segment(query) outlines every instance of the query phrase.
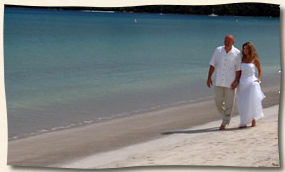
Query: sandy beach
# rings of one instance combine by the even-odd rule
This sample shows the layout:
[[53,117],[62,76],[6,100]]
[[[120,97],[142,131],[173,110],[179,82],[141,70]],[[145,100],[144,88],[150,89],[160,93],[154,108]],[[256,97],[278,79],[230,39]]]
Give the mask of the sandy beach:
[[239,118],[238,117],[234,117],[228,129],[220,132],[216,126],[219,125],[220,121],[212,122],[185,130],[174,131],[166,132],[167,137],[136,145],[127,147],[122,149],[92,156],[61,165],[61,167],[72,168],[119,168],[126,167],[149,166],[177,165],[216,166],[256,167],[280,167],[278,148],[278,105],[264,110],[266,117],[259,121],[257,127],[249,127],[245,129],[237,129]]
[[213,165],[236,166],[253,166],[272,167],[279,166],[278,143],[278,119],[279,87],[268,87],[264,91],[267,96],[263,103],[264,107],[265,118],[258,122],[257,127],[241,130],[237,129],[239,122],[239,117],[236,111],[229,127],[226,131],[219,131],[217,127],[220,125],[220,116],[217,112],[213,100],[182,105],[147,113],[117,119],[81,127],[43,134],[18,140],[9,141],[8,146],[8,165],[19,166],[53,167],[76,168],[107,168],[137,166],[170,165]]

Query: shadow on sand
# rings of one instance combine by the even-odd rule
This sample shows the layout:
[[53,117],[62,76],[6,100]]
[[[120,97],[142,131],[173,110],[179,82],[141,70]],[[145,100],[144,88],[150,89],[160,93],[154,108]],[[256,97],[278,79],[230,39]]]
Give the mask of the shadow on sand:
[[[194,134],[203,133],[218,132],[231,131],[242,130],[239,128],[227,128],[224,130],[219,130],[219,127],[214,127],[210,128],[202,129],[194,130],[190,130],[178,131],[174,131],[164,132],[160,134],[164,135],[179,134]],[[246,127],[248,128],[244,128],[244,129],[248,129],[251,127]]]

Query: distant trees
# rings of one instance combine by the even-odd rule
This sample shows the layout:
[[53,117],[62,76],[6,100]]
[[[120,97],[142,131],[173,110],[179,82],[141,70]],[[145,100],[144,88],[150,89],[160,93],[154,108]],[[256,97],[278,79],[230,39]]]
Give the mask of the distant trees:
[[218,15],[225,16],[223,15],[238,16],[266,16],[279,17],[280,15],[280,9],[279,5],[260,3],[239,3],[235,4],[216,5],[196,6],[186,6],[170,5],[162,6],[164,5],[154,6],[144,6],[130,7],[105,9],[108,10],[118,11],[129,12],[137,12],[160,13],[189,14],[208,15],[214,13]]
[[[196,6],[182,5],[184,6],[178,5],[148,5],[144,6],[122,7],[110,7],[106,8],[98,7],[30,7],[24,6],[30,8],[43,8],[61,10],[88,10],[109,11],[127,12],[146,13],[160,13],[183,14],[190,14],[205,15],[209,15],[213,13],[217,15],[223,16],[227,15],[232,16],[263,16],[280,17],[280,7],[279,5],[263,3],[233,3],[235,4],[214,5]],[[5,5],[8,7],[25,7],[23,6],[15,6]]]

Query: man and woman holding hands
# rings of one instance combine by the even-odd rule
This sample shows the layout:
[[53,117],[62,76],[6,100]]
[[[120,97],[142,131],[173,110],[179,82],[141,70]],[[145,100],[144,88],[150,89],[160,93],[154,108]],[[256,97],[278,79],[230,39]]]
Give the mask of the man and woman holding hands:
[[[215,70],[215,101],[217,109],[221,113],[222,117],[222,122],[219,129],[222,130],[226,129],[226,126],[229,125],[231,118],[232,110],[235,103],[235,96],[237,96],[237,105],[238,111],[240,115],[240,124],[239,128],[246,128],[249,123],[252,127],[256,126],[256,121],[264,116],[262,109],[262,101],[265,97],[260,87],[260,83],[262,75],[261,65],[254,45],[250,42],[244,43],[242,47],[242,53],[237,48],[233,46],[235,42],[233,35],[227,35],[224,40],[224,45],[217,47],[212,57],[210,62],[210,66],[208,76],[207,85],[209,88],[213,85],[212,76]],[[258,72],[258,77],[255,76],[255,68]]]

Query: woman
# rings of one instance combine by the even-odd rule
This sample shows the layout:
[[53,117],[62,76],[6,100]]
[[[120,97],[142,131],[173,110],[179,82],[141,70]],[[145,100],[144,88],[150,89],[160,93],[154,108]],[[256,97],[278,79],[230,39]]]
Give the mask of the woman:
[[[250,42],[246,42],[248,43],[243,44],[242,55],[241,72],[241,76],[239,84],[237,91],[237,104],[238,110],[240,114],[240,128],[246,128],[250,122],[252,127],[256,126],[256,121],[264,116],[262,109],[262,101],[265,97],[261,90],[260,85],[262,74],[261,65],[256,51],[254,45]],[[256,78],[255,73],[255,67],[258,71],[258,78]]]

